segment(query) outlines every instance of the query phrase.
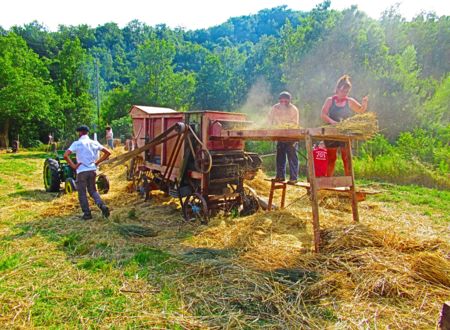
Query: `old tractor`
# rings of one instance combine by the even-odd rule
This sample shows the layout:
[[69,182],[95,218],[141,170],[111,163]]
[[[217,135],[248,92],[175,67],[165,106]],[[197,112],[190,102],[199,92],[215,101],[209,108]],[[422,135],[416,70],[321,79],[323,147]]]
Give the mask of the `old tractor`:
[[[77,190],[76,185],[76,173],[69,165],[63,157],[64,151],[59,149],[56,153],[54,158],[47,158],[44,163],[43,174],[44,184],[46,192],[59,192],[60,190],[61,183],[64,182],[64,193],[71,193]],[[109,191],[110,185],[108,177],[104,174],[97,175],[96,186],[99,193],[105,194]],[[73,152],[70,156],[74,163],[76,163],[76,156]]]

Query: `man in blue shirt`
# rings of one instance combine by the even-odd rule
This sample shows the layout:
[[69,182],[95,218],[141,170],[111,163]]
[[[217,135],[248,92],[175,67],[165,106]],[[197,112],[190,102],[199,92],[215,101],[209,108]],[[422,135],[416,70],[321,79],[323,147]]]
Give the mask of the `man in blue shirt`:
[[[92,219],[91,211],[89,207],[86,190],[93,199],[102,212],[103,216],[108,219],[110,213],[109,209],[103,201],[96,189],[96,171],[98,165],[109,157],[111,153],[109,150],[96,141],[90,139],[88,135],[89,129],[87,126],[83,125],[76,129],[79,135],[79,139],[71,144],[71,145],[64,155],[65,159],[73,170],[76,170],[77,175],[76,179],[79,203],[83,212],[82,220],[87,220]],[[77,164],[73,163],[69,156],[72,153],[76,153]],[[102,151],[102,156],[98,159],[98,152]]]

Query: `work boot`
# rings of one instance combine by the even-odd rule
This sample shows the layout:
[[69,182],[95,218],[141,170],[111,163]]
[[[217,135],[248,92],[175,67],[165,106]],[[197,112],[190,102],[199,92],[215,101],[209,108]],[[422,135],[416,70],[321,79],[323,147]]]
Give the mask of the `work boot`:
[[91,220],[93,218],[91,214],[92,213],[84,213],[81,217],[82,220]]
[[289,179],[288,184],[293,185],[294,185],[299,181],[297,180],[290,180]]
[[276,182],[281,182],[285,181],[285,178],[277,177],[276,177],[272,180]]
[[110,214],[110,211],[108,207],[104,204],[100,205],[102,206],[99,206],[101,210],[102,214],[105,218],[109,218]]

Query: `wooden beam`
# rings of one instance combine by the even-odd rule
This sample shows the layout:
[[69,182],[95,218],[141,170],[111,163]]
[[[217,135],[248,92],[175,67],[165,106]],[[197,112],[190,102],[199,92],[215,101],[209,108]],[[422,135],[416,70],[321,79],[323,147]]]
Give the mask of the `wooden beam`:
[[310,184],[310,194],[312,210],[313,218],[313,224],[314,242],[315,252],[320,252],[320,235],[319,212],[317,194],[317,183],[315,175],[314,165],[313,148],[312,138],[308,133],[305,138],[307,154],[308,172],[308,176]]
[[444,303],[441,311],[439,323],[439,329],[442,330],[450,330],[450,301],[448,301]]
[[351,184],[350,189],[350,195],[351,199],[352,207],[353,220],[356,222],[359,222],[359,218],[358,205],[357,206],[358,201],[355,184],[354,173],[352,161],[352,153],[351,140],[349,139],[346,144],[345,147],[347,150],[348,160],[348,164],[350,171]]
[[337,188],[341,187],[348,188],[352,185],[352,177],[350,176],[342,176],[338,177],[320,177],[316,178],[317,188],[320,189],[333,188]]
[[346,141],[350,138],[357,138],[357,135],[346,134],[339,132],[335,127],[323,127],[321,128],[295,129],[244,129],[228,130],[222,129],[218,135],[211,135],[210,138],[214,140],[229,139],[235,139],[259,141],[296,141],[305,139],[306,134],[315,138],[325,140],[329,140]]

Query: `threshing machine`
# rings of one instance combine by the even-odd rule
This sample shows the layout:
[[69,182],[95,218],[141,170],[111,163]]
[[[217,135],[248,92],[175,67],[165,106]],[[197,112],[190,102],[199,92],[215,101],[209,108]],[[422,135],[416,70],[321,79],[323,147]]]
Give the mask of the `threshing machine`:
[[219,211],[229,212],[238,211],[242,214],[250,214],[257,211],[259,205],[256,198],[249,189],[244,187],[244,180],[253,179],[262,163],[261,159],[257,154],[244,151],[244,141],[237,139],[212,140],[210,136],[219,134],[222,129],[242,128],[249,124],[244,114],[212,111],[178,112],[169,109],[138,106],[134,106],[130,112],[133,119],[135,150],[116,158],[121,164],[131,158],[128,168],[128,178],[134,181],[134,186],[148,199],[151,190],[161,190],[179,199],[182,206],[183,215],[186,220],[198,220],[204,223],[208,221],[209,217]]

